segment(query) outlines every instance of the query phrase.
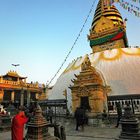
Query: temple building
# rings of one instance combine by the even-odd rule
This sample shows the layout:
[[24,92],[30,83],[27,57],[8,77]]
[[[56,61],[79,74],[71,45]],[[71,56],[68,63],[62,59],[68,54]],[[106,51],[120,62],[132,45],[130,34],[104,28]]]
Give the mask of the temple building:
[[0,102],[3,103],[8,103],[10,102],[21,105],[29,105],[30,102],[33,101],[37,100],[44,91],[44,85],[40,85],[38,82],[34,83],[33,82],[29,83],[26,82],[27,77],[23,77],[19,75],[16,71],[9,71],[7,74],[0,76]]
[[[140,77],[140,48],[129,48],[126,33],[126,24],[121,15],[114,5],[105,4],[106,0],[99,0],[93,19],[88,37],[92,51],[91,54],[76,58],[72,61],[60,76],[51,91],[51,94],[49,95],[49,99],[67,99],[68,101],[67,105],[70,112],[73,113],[77,107],[82,106],[89,110],[90,110],[91,114],[101,113],[105,110],[114,110],[115,102],[120,102],[123,106],[127,100],[131,105],[134,111],[140,112]],[[65,97],[64,95],[64,91],[66,91]]]

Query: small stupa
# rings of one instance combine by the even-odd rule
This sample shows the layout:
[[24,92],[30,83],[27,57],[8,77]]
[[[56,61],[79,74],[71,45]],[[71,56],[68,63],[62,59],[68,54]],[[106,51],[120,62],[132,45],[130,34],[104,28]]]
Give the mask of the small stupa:
[[35,110],[35,115],[34,113],[33,119],[32,117],[29,123],[28,121],[27,128],[28,128],[26,137],[27,137],[28,140],[59,140],[59,138],[52,136],[48,133],[47,121],[46,120],[43,116],[42,114],[42,110],[40,106],[37,104],[37,106]]

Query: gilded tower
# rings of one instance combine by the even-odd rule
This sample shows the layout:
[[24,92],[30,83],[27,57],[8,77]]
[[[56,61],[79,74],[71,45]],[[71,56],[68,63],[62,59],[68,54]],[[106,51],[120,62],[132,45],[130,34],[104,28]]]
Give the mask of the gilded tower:
[[127,48],[128,46],[128,44],[126,34],[126,29],[125,22],[122,18],[121,15],[114,5],[112,5],[110,4],[110,0],[99,0],[94,16],[90,31],[88,38],[89,39],[91,48],[93,53],[98,52],[105,50],[108,50],[116,48]]

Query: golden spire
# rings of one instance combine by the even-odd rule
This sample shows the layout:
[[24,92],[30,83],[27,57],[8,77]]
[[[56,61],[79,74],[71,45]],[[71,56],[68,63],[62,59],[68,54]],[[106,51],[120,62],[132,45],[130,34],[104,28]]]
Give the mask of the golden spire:
[[91,31],[95,29],[94,28],[101,17],[102,16],[106,17],[107,18],[112,20],[115,26],[116,25],[121,25],[125,24],[123,22],[123,20],[120,13],[119,12],[116,8],[116,7],[110,4],[110,0],[99,0],[97,7],[95,11],[94,18],[92,24]]
[[109,0],[98,0],[101,1],[101,12],[103,13],[106,6],[110,4],[108,4],[109,2]]
[[99,1],[96,8],[93,20],[90,31],[90,36],[89,34],[88,38],[90,41],[90,45],[93,51],[93,53],[109,49],[118,48],[123,48],[128,47],[128,43],[127,40],[125,27],[124,22],[121,15],[114,5],[111,5],[111,0],[99,0]]

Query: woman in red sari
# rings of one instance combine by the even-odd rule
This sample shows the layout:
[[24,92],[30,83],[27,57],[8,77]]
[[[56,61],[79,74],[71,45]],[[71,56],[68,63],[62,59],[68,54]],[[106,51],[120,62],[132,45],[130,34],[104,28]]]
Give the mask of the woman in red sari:
[[23,110],[21,109],[20,109],[18,114],[14,116],[14,118],[12,120],[12,124],[11,128],[12,134],[11,132],[12,136],[12,140],[23,140],[24,129],[24,125],[28,120],[28,119],[25,115]]

